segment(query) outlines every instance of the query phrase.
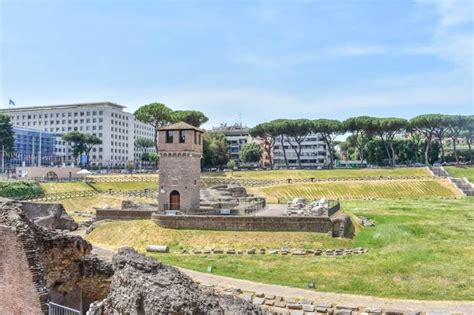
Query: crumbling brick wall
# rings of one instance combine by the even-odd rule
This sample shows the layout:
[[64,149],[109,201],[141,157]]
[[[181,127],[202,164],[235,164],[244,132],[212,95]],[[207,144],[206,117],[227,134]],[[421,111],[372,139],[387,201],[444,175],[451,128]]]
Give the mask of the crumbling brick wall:
[[34,236],[28,223],[21,218],[21,213],[17,204],[10,201],[0,200],[0,210],[4,210],[8,208],[13,209],[13,211],[1,211],[0,218],[0,314],[40,314],[47,311],[47,299],[48,295],[39,252],[37,248]]

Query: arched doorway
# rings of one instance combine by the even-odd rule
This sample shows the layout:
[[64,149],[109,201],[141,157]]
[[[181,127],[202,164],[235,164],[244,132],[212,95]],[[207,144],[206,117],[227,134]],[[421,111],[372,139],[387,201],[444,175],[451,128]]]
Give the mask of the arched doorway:
[[58,176],[55,172],[51,171],[48,171],[46,175],[46,179],[49,181],[56,181],[58,180]]
[[176,191],[172,191],[170,195],[170,210],[180,210],[180,196],[179,192],[175,190]]

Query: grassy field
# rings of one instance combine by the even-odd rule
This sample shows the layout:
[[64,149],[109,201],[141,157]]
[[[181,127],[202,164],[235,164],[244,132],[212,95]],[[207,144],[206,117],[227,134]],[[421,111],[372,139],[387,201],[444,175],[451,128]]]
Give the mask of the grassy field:
[[133,182],[101,182],[91,183],[91,185],[100,191],[108,191],[109,189],[116,190],[135,190],[154,189],[158,189],[158,180],[156,181]]
[[248,188],[249,192],[265,197],[269,203],[285,202],[297,197],[303,197],[311,200],[324,197],[332,199],[362,199],[373,198],[377,199],[396,198],[419,198],[442,197],[457,197],[461,194],[448,181],[439,179],[440,180],[406,180],[374,181],[350,181],[313,183],[294,185],[283,185],[266,187]]
[[[410,168],[378,169],[345,169],[323,170],[279,170],[257,171],[241,171],[233,173],[233,178],[258,179],[284,179],[291,178],[295,179],[306,178],[329,178],[352,177],[384,176],[430,176],[430,174],[425,167],[420,168]],[[232,173],[230,172],[224,173],[226,177],[231,177]]]
[[472,183],[474,183],[474,167],[470,166],[464,166],[460,167],[454,166],[446,166],[448,167],[444,167],[449,174],[454,177],[458,177],[460,178],[465,177]]
[[40,183],[41,188],[42,187],[46,194],[58,193],[67,192],[80,191],[93,190],[92,188],[83,182],[61,182],[57,183],[53,182],[48,182],[50,183]]
[[[474,215],[473,198],[449,200],[432,199],[424,200],[342,201],[342,208],[349,213],[366,216],[376,221],[376,227],[365,228],[358,232],[353,240],[332,238],[324,234],[290,232],[223,232],[162,229],[148,220],[103,222],[86,238],[99,246],[111,248],[131,245],[143,252],[145,244],[168,244],[171,249],[170,254],[153,255],[159,260],[182,267],[205,272],[208,265],[213,265],[216,274],[256,281],[305,288],[309,279],[314,279],[318,290],[412,299],[463,300],[472,300],[474,295],[472,283],[474,276],[474,231],[473,227]],[[193,255],[180,255],[181,248],[211,247],[238,248],[279,248],[283,246],[312,248],[369,247],[369,254],[336,258],[311,256]]]

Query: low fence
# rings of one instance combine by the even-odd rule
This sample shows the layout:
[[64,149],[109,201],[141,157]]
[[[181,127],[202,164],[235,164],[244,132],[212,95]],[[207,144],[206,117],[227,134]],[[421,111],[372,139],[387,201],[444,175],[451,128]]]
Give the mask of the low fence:
[[95,182],[99,183],[106,182],[104,183],[119,182],[154,182],[158,181],[158,176],[152,176],[126,175],[124,176],[95,176],[93,177],[89,176],[84,179],[85,182],[90,183],[95,183]]
[[261,209],[265,208],[266,204],[266,199],[261,197],[240,197],[239,199],[238,197],[239,204],[237,207],[238,212],[242,213],[246,215],[253,213]]
[[301,217],[271,216],[238,216],[208,215],[204,216],[196,215],[183,215],[169,216],[158,214],[152,214],[152,218],[153,222],[164,228],[181,229],[216,230],[241,231],[291,231],[312,232],[325,233],[332,232],[332,223],[329,217]]

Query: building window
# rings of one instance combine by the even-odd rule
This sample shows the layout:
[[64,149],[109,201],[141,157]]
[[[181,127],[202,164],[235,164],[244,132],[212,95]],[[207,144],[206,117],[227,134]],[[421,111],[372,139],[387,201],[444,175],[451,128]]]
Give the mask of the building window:
[[194,144],[197,144],[197,133],[198,132],[194,131]]
[[173,131],[171,130],[167,130],[166,133],[166,143],[173,143]]
[[181,143],[185,143],[185,130],[180,130],[179,133],[179,142]]
[[201,135],[199,132],[198,137],[198,144],[201,145]]

